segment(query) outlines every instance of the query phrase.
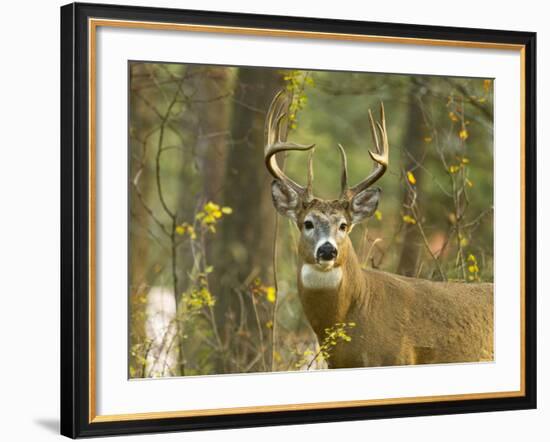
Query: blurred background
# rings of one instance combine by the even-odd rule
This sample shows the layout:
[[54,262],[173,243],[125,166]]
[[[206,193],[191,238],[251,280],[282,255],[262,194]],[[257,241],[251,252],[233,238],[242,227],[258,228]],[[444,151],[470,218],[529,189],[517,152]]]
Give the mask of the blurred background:
[[[318,198],[335,199],[339,192],[340,167],[337,143],[346,147],[351,185],[368,175],[373,165],[367,151],[373,147],[368,118],[369,107],[377,117],[380,102],[384,102],[390,147],[390,167],[377,185],[384,191],[375,216],[352,231],[352,241],[364,267],[421,278],[472,283],[493,280],[493,83],[491,79],[290,70],[281,69],[130,62],[129,67],[130,91],[130,173],[129,378],[136,378],[318,369],[326,368],[326,362],[319,356],[320,346],[301,309],[296,287],[296,245],[299,232],[289,220],[277,216],[271,201],[271,179],[263,162],[264,122],[269,103],[280,88],[292,95],[288,139],[300,143],[316,143],[314,193]],[[306,182],[307,155],[293,152],[278,159],[288,175],[302,184]]]

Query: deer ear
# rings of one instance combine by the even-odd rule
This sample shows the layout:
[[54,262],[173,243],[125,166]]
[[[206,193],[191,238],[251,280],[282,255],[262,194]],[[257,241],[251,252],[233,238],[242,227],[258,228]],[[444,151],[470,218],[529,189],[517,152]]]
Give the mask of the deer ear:
[[378,188],[368,188],[356,194],[351,201],[349,212],[351,216],[352,225],[358,223],[373,215],[375,212],[378,206],[381,190]]
[[274,180],[271,187],[273,203],[275,208],[279,214],[290,218],[297,222],[298,218],[298,212],[301,206],[300,205],[301,199],[297,192],[279,180]]

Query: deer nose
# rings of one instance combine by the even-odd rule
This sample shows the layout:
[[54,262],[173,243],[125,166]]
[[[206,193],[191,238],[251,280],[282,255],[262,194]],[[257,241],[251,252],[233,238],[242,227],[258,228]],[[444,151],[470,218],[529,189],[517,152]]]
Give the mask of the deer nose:
[[317,253],[317,259],[328,261],[335,259],[337,256],[337,250],[331,243],[327,241],[318,248]]

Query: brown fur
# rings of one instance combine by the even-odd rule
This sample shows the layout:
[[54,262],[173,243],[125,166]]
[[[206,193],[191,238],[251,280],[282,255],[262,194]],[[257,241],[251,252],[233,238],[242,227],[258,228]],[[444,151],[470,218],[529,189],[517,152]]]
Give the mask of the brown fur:
[[[329,361],[330,368],[401,365],[414,364],[485,361],[493,359],[493,285],[489,283],[477,284],[438,282],[405,277],[374,270],[362,270],[350,240],[347,236],[339,251],[337,266],[342,266],[343,274],[341,285],[335,290],[313,290],[305,288],[298,275],[299,294],[306,315],[319,340],[323,341],[325,329],[339,322],[356,322],[356,327],[349,330],[352,341],[339,343]],[[298,271],[299,276],[304,262],[301,258]]]

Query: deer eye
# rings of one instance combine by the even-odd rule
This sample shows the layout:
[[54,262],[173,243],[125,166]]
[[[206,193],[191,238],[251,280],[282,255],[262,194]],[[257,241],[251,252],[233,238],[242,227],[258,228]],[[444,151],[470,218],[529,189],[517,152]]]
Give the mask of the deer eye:
[[304,224],[304,226],[306,230],[310,230],[314,228],[314,226],[312,222],[310,221],[305,221]]
[[339,227],[340,230],[342,231],[346,231],[348,226],[347,225],[346,223],[341,223]]

